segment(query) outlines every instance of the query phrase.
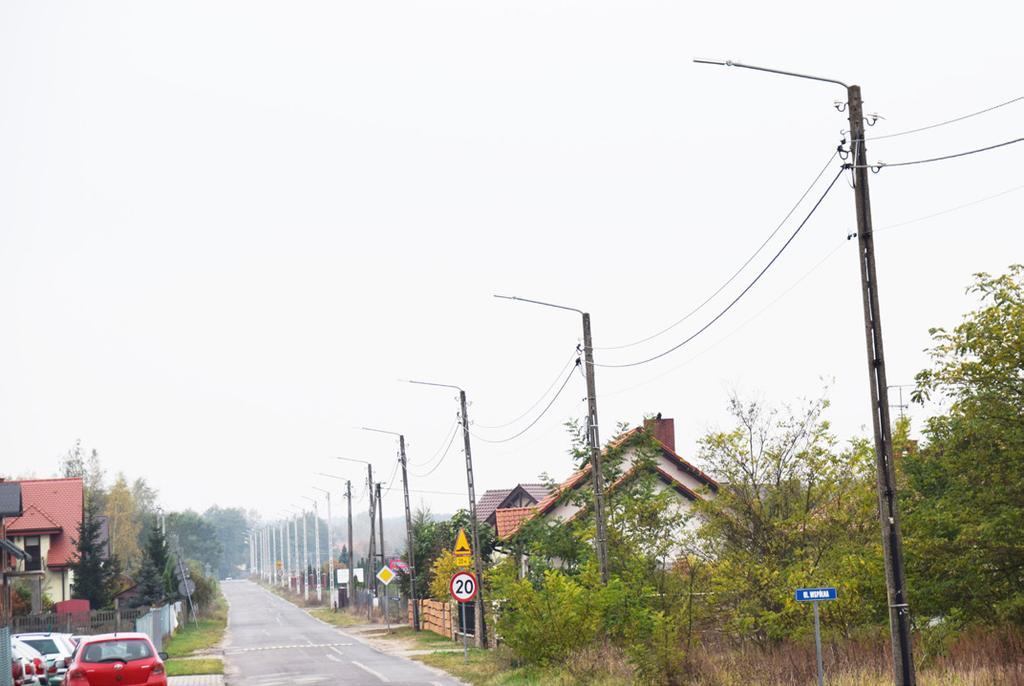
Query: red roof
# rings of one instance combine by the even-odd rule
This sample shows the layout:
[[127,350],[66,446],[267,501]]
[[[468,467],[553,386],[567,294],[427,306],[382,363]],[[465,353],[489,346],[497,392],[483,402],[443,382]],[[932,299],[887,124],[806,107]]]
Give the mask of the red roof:
[[46,563],[47,567],[64,567],[74,560],[75,547],[72,539],[77,536],[77,530],[82,520],[84,493],[82,478],[68,478],[27,480],[19,481],[22,488],[23,516],[10,520],[7,527],[8,535],[22,535],[35,533],[50,534],[50,546]]
[[497,509],[495,512],[497,524],[497,534],[499,538],[503,538],[517,530],[522,522],[530,518],[535,510],[534,506]]

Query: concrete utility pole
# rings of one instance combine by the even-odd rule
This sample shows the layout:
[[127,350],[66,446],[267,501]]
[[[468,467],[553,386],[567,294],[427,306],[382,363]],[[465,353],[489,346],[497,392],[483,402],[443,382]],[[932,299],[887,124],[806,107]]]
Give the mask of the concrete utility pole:
[[595,551],[602,583],[607,583],[609,578],[607,544],[607,522],[604,501],[604,482],[602,469],[594,369],[593,346],[591,331],[590,314],[576,308],[512,296],[496,295],[495,297],[576,312],[582,316],[583,332],[583,347],[588,404],[587,423],[587,434],[592,472],[592,482],[594,493],[594,509],[596,529],[595,542]]
[[869,377],[870,381],[880,519],[882,533],[895,671],[899,685],[912,686],[916,683],[910,634],[909,609],[904,569],[902,539],[897,499],[892,447],[891,423],[880,316],[880,310],[868,182],[868,168],[864,130],[864,120],[860,86],[848,86],[848,102],[857,225]]
[[[407,464],[404,435],[396,432],[366,427],[362,426],[363,430],[397,436],[399,440],[399,460],[402,471],[405,515],[407,531],[407,541],[410,584],[410,602],[412,603],[413,629],[418,632],[420,628],[419,617],[419,609],[416,597],[415,581],[416,575],[414,538],[408,488]],[[381,522],[381,532],[383,532],[383,526]],[[383,558],[383,542],[381,546]]]
[[368,479],[367,484],[369,499],[369,504],[370,536],[368,549],[367,566],[365,572],[368,577],[367,584],[372,586],[373,594],[376,598],[378,591],[378,581],[374,572],[376,548],[375,535],[376,537],[376,509],[377,503],[374,492],[374,486],[372,478],[372,466],[368,464]]
[[385,550],[383,524],[383,514],[381,490],[382,483],[378,482],[376,485],[376,500],[379,523],[378,531],[381,563],[383,567],[385,563]]
[[[475,571],[478,581],[483,578],[482,552],[480,547],[476,509],[475,486],[469,429],[470,423],[468,416],[468,404],[465,391],[460,387],[454,385],[410,380],[409,383],[459,390],[460,413],[459,418],[463,433],[466,464],[467,490],[469,506],[471,533]],[[478,583],[475,618],[474,623],[474,642],[479,647],[486,647],[486,622],[484,614],[485,605],[483,595],[482,583]]]
[[309,581],[309,564],[308,545],[307,514],[305,509],[303,509],[302,518],[302,526],[303,566],[302,575],[304,580],[303,587],[303,594],[304,600],[308,601],[309,595],[308,589]]
[[327,542],[328,564],[328,580],[326,585],[330,599],[330,604],[333,609],[335,606],[335,595],[333,591],[334,584],[333,580],[334,576],[334,566],[333,541],[331,531],[331,502],[329,490],[316,487],[313,488],[325,494],[327,506]]
[[353,536],[352,507],[351,481],[346,481],[346,496],[347,504],[348,553],[347,563],[348,573],[347,600],[351,605],[354,589],[354,575],[353,571],[354,563]]
[[879,294],[874,249],[868,178],[869,167],[866,152],[863,105],[860,87],[832,79],[727,61],[694,60],[699,63],[735,67],[836,84],[846,89],[850,132],[851,163],[845,166],[853,171],[858,244],[871,401],[871,410],[875,442],[877,486],[887,588],[895,683],[900,686],[916,685],[909,621],[909,608],[904,569],[901,534],[892,451],[891,423],[880,316]]
[[291,555],[289,529],[288,521],[289,517],[285,514],[281,524],[283,534],[284,550],[284,560],[285,582],[283,585],[290,590],[292,581],[291,569]]
[[302,496],[313,503],[314,527],[314,542],[316,561],[314,576],[316,587],[316,592],[317,602],[322,604],[322,596],[321,559],[319,529],[318,499],[307,496]]

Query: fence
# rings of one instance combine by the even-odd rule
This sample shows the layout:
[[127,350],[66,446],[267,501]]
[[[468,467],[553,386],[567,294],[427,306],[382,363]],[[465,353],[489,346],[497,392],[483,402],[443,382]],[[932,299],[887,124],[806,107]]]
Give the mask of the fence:
[[10,631],[9,627],[4,626],[0,628],[0,668],[0,686],[12,686],[13,680],[11,670],[9,666],[12,662],[11,649]]
[[46,613],[12,617],[11,628],[13,633],[48,632],[59,632],[77,634],[91,634],[130,630],[134,630],[136,619],[144,613],[141,609],[106,610],[97,610],[86,612],[58,613]]
[[183,606],[180,601],[175,603],[153,608],[145,614],[138,617],[135,621],[135,631],[147,634],[152,640],[157,651],[163,650],[163,644],[165,639],[173,634],[179,624]]

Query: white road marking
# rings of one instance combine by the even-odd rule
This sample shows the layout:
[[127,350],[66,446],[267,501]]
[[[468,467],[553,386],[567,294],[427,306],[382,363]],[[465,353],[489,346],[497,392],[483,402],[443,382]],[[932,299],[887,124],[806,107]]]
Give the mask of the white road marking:
[[337,663],[344,663],[344,661],[332,654],[328,653],[326,653],[326,657],[330,660]]
[[389,682],[388,678],[376,671],[356,661],[352,661],[352,664],[360,668],[384,682]]

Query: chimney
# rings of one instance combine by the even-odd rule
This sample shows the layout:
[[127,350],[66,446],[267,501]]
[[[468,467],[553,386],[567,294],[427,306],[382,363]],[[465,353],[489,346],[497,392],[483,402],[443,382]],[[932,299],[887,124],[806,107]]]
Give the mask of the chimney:
[[674,420],[671,418],[663,418],[660,412],[653,418],[644,420],[644,426],[658,441],[674,452],[675,450],[675,443]]

